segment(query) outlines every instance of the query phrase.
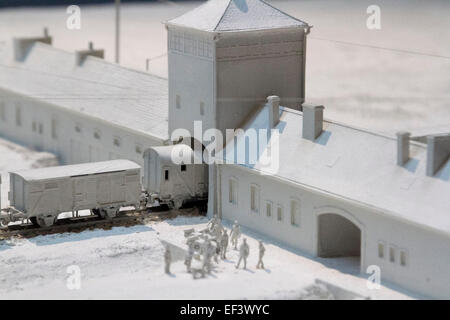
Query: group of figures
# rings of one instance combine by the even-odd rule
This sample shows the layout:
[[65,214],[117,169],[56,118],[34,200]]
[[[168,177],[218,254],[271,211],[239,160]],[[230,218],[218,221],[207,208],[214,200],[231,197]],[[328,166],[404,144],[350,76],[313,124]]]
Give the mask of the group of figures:
[[[213,260],[217,265],[219,262],[219,257],[225,261],[229,243],[230,241],[234,250],[238,250],[238,245],[241,232],[238,222],[235,220],[229,235],[227,231],[223,226],[217,215],[215,215],[208,223],[205,229],[197,232],[193,229],[185,230],[185,236],[187,239],[188,251],[185,258],[185,264],[188,272],[192,274],[194,278],[203,277],[213,269]],[[250,249],[245,237],[239,247],[239,258],[236,267],[237,269],[243,261],[243,268],[247,269],[247,259],[250,253]],[[263,257],[265,252],[265,248],[261,240],[259,243],[259,259],[256,268],[260,268],[264,269]],[[166,247],[165,258],[165,269],[166,273],[170,273],[171,256],[169,247]]]

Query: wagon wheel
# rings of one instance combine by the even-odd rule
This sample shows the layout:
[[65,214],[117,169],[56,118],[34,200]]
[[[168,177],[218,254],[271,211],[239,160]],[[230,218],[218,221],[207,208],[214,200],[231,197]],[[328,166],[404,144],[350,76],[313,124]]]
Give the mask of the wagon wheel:
[[38,216],[40,217],[36,217],[36,221],[39,227],[49,227],[53,226],[57,219],[57,215],[55,218],[54,216],[48,217],[44,217]]
[[110,208],[106,209],[102,208],[97,210],[99,211],[99,213],[98,215],[103,219],[111,219],[115,217],[116,217],[120,210],[120,208]]
[[37,221],[37,218],[35,217],[30,217],[29,219],[33,226],[39,227],[39,225]]
[[169,201],[168,203],[167,201],[167,207],[170,209],[168,210],[173,210],[175,205],[174,206],[174,202],[173,201]]
[[2,228],[6,228],[8,225],[10,223],[2,219],[0,219],[0,227]]
[[183,200],[179,199],[177,199],[173,201],[173,205],[176,210],[177,208],[177,210],[181,208],[183,204]]

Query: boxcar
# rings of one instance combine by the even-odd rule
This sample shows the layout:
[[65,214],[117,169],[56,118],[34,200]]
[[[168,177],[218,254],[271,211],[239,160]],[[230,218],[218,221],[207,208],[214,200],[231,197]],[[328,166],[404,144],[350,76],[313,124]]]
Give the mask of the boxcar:
[[[170,207],[180,208],[185,202],[207,199],[208,185],[208,166],[202,162],[201,156],[195,154],[189,146],[182,144],[177,145],[153,147],[148,149],[144,152],[144,162],[143,187],[150,197],[150,202],[158,201],[161,204],[166,204]],[[185,159],[185,162],[174,161],[172,155],[174,153],[174,157],[178,157]],[[179,154],[183,154],[182,158]]]
[[[114,160],[110,161],[44,168],[12,172],[10,174],[10,189],[9,198],[12,211],[10,215],[28,219],[41,226],[48,226],[54,224],[59,213],[89,209],[103,217],[114,217],[122,206],[138,206],[141,193],[140,174],[140,166],[130,160]],[[13,216],[10,220],[19,220]]]

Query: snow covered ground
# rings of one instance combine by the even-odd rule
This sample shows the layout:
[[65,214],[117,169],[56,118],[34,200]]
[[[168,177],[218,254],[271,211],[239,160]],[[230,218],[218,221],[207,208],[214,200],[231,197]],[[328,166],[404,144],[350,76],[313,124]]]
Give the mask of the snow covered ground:
[[[198,218],[179,218],[174,220],[150,225],[89,231],[76,234],[54,235],[0,242],[0,299],[33,298],[123,298],[180,299],[217,298],[222,299],[253,298],[301,298],[318,278],[374,299],[405,299],[416,297],[393,286],[384,286],[379,290],[368,290],[365,277],[357,274],[355,260],[315,259],[266,239],[266,270],[255,270],[258,234],[245,230],[251,249],[248,271],[234,269],[238,252],[230,251],[228,260],[220,263],[215,273],[206,279],[195,280],[186,272],[182,260],[174,263],[172,277],[163,273],[163,249],[159,237],[182,240],[183,230],[191,227],[200,228],[206,220]],[[450,2],[445,0],[418,1],[406,0],[377,0],[381,8],[382,30],[371,31],[366,28],[366,8],[373,2],[368,0],[343,0],[291,1],[269,1],[281,9],[314,25],[308,44],[307,97],[326,106],[326,117],[361,127],[392,133],[398,130],[449,125],[450,77],[450,24]],[[48,26],[56,47],[72,51],[87,47],[88,41],[93,40],[95,45],[106,49],[106,60],[114,60],[113,22],[114,12],[112,6],[82,6],[82,30],[68,30],[65,26],[68,15],[63,7],[9,9],[0,11],[0,41],[9,41],[11,37],[36,35],[44,26]],[[200,2],[176,3],[165,1],[160,3],[122,5],[122,64],[129,67],[144,69],[146,58],[157,57],[150,62],[150,72],[167,77],[166,32],[161,22],[197,6]],[[3,181],[1,191],[2,208],[7,206],[8,171],[57,164],[56,158],[50,154],[34,152],[0,139],[0,170]],[[81,290],[67,289],[67,267],[77,265],[81,272]],[[392,48],[400,51],[386,50],[382,48]]]
[[[184,243],[184,230],[190,228],[201,229],[205,226],[206,218],[194,218],[180,217],[169,221],[126,228],[120,227],[109,230],[99,230],[43,236],[27,239],[16,239],[0,242],[0,299],[41,299],[45,298],[84,299],[122,298],[127,299],[193,299],[284,298],[296,299],[303,298],[329,298],[331,292],[318,288],[314,280],[319,279],[349,290],[361,297],[392,299],[404,299],[415,298],[409,293],[403,293],[395,287],[383,287],[379,290],[369,290],[366,286],[366,278],[358,274],[357,261],[350,259],[314,259],[298,251],[294,251],[246,229],[242,229],[248,239],[251,250],[248,266],[249,270],[236,270],[234,266],[238,257],[237,251],[230,250],[227,259],[219,264],[213,274],[205,279],[194,280],[186,271],[182,260],[172,265],[173,276],[164,275],[162,240],[170,239],[175,244]],[[0,171],[2,175],[2,208],[7,206],[8,177],[7,171],[55,165],[58,159],[48,153],[36,152],[7,141],[0,139]],[[77,266],[81,272],[81,290],[71,290],[67,286],[70,276],[71,266]],[[256,270],[258,238],[266,243],[265,270]],[[308,289],[315,289],[313,294],[309,293]]]
[[[17,239],[0,243],[0,299],[45,299],[49,298],[68,299],[248,299],[268,298],[281,299],[318,298],[313,295],[308,295],[306,289],[314,285],[316,278],[351,290],[360,296],[375,299],[408,299],[413,296],[383,286],[378,290],[369,290],[366,286],[366,278],[344,272],[356,272],[354,261],[327,259],[314,260],[302,254],[280,246],[246,229],[243,230],[250,246],[250,254],[247,270],[235,269],[238,252],[234,250],[229,250],[228,259],[220,262],[214,272],[204,279],[194,280],[190,274],[186,272],[183,261],[177,261],[171,266],[172,275],[165,275],[163,260],[164,248],[160,240],[169,238],[175,241],[183,241],[183,230],[191,228],[201,229],[205,226],[206,218],[200,217],[179,217],[172,220],[127,228],[119,227],[108,230],[95,230],[78,233],[44,236],[28,239]],[[266,242],[265,270],[256,269],[258,238]],[[81,271],[80,290],[72,290],[68,288],[72,275],[70,267],[75,265]]]

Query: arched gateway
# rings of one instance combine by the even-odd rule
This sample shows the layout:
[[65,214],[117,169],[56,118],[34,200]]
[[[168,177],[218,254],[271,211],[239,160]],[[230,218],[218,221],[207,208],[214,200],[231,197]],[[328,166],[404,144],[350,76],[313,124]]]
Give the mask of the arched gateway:
[[317,246],[316,251],[317,256],[326,258],[349,257],[358,257],[359,265],[362,266],[361,256],[363,256],[364,228],[354,217],[344,210],[328,207],[326,208],[322,208],[317,212],[316,217],[317,226],[316,231]]

